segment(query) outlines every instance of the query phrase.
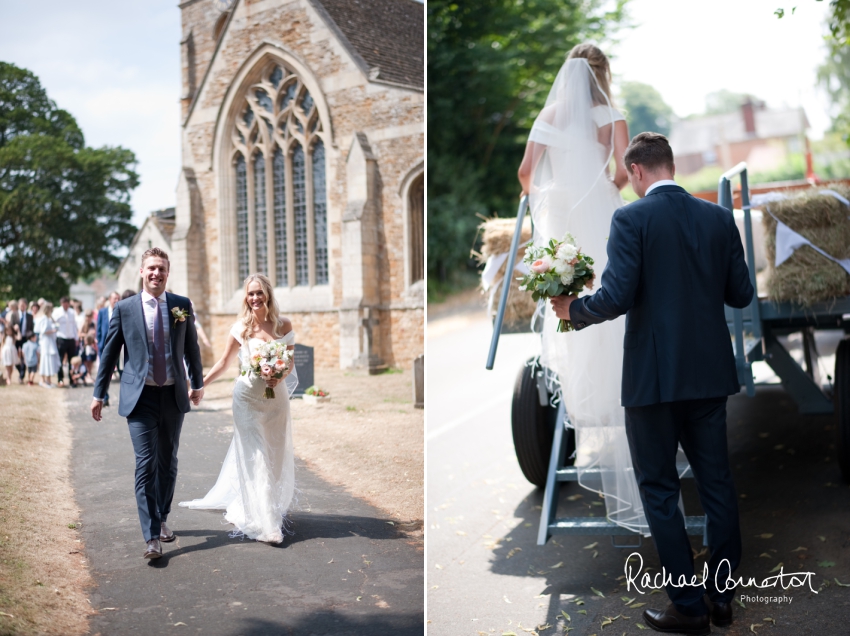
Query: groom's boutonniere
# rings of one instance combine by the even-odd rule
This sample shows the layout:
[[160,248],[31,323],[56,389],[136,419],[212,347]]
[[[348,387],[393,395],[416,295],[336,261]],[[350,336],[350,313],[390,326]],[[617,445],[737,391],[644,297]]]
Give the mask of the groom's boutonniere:
[[178,307],[174,307],[171,311],[174,318],[174,325],[176,326],[178,322],[184,322],[189,315],[187,311],[182,309]]

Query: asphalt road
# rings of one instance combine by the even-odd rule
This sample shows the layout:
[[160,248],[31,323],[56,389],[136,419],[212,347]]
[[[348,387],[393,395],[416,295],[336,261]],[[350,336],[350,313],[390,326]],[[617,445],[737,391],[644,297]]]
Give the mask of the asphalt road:
[[357,635],[423,633],[423,557],[421,541],[405,538],[380,511],[344,492],[343,488],[323,482],[299,462],[296,473],[300,504],[292,515],[294,534],[279,547],[230,537],[221,512],[179,509],[175,502],[202,497],[215,480],[232,436],[230,415],[214,411],[196,410],[186,416],[181,439],[178,482],[169,525],[178,535],[176,543],[164,544],[164,558],[150,562],[141,558],[145,546],[140,530],[133,490],[134,457],[126,423],[115,406],[105,409],[103,422],[95,423],[89,414],[90,390],[68,391],[74,427],[73,480],[82,515],[82,528],[87,554],[97,586],[89,598],[99,614],[91,620],[91,633],[112,636],[127,634],[201,634],[226,636],[299,634]]
[[[654,633],[641,629],[643,607],[664,607],[667,594],[627,592],[622,579],[626,556],[638,551],[647,567],[660,568],[653,544],[645,540],[640,548],[614,548],[609,536],[556,537],[540,548],[536,543],[542,493],[525,480],[515,459],[510,429],[510,402],[514,381],[521,364],[539,349],[538,338],[527,333],[502,337],[493,372],[484,369],[491,329],[484,317],[437,330],[429,339],[427,423],[427,618],[429,636],[538,633],[583,635]],[[850,488],[842,482],[835,456],[835,430],[832,416],[800,416],[780,386],[760,387],[755,398],[738,395],[730,398],[728,422],[731,459],[740,499],[744,560],[737,574],[762,580],[781,564],[785,572],[812,571],[812,592],[806,587],[739,590],[741,595],[791,598],[782,602],[749,601],[735,607],[735,623],[728,629],[711,628],[718,634],[827,635],[850,633],[850,588],[835,583],[850,584]],[[605,515],[596,496],[572,484],[562,488],[559,515]],[[684,491],[687,514],[702,514],[693,482],[685,482]],[[830,354],[837,343],[838,333],[819,339],[822,354]],[[691,540],[695,550],[701,550],[701,537]],[[647,605],[629,609],[628,600]],[[579,500],[567,501],[573,494],[584,494]],[[760,368],[759,379],[771,376]]]

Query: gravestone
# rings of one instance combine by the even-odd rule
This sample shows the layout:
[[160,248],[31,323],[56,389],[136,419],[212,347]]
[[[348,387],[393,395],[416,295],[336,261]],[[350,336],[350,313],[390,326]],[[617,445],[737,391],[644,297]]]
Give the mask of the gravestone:
[[424,409],[424,354],[419,356],[415,359],[413,365],[414,387],[414,408]]
[[298,397],[303,396],[305,390],[314,384],[314,348],[297,343],[294,346],[294,359],[296,370],[298,377],[298,384],[293,397]]

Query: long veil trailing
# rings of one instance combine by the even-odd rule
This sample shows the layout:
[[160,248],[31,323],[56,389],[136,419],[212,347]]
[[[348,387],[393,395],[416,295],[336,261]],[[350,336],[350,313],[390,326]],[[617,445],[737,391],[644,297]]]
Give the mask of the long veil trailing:
[[[613,154],[613,121],[623,118],[612,106],[585,58],[568,59],[559,71],[544,108],[535,122],[529,137],[532,143],[533,181],[529,195],[535,242],[545,243],[568,232],[573,235],[583,251],[595,260],[596,286],[607,263],[607,241],[613,212],[624,204],[607,171]],[[624,410],[620,404],[625,316],[571,333],[556,333],[556,317],[547,303],[541,303],[537,311],[543,315],[541,364],[547,371],[547,382],[558,398],[563,399],[568,417],[566,425],[574,428],[576,436],[576,466],[581,487],[604,494],[608,518],[619,525],[644,534],[649,532],[633,471],[625,429]]]

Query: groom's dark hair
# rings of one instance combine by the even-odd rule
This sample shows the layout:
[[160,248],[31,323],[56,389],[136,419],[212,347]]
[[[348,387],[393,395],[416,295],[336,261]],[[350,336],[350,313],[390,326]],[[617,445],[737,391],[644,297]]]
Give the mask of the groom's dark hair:
[[624,155],[624,162],[628,172],[632,173],[631,164],[637,164],[651,172],[663,167],[672,170],[674,166],[673,152],[666,137],[660,133],[650,132],[642,132],[635,136],[631,141]]

